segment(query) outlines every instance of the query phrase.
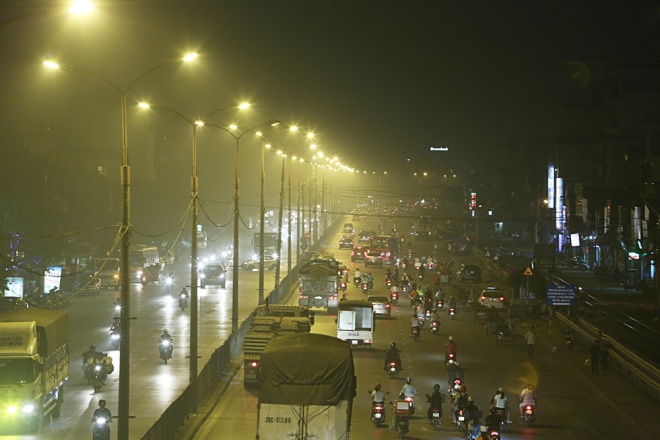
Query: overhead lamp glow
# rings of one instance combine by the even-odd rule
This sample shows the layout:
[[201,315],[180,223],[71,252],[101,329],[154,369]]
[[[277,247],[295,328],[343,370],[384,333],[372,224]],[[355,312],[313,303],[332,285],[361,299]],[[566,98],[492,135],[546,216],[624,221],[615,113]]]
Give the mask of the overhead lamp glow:
[[59,69],[60,67],[58,63],[54,61],[47,59],[43,61],[43,65],[48,68],[55,69]]
[[87,13],[93,9],[93,2],[86,0],[79,0],[81,1],[76,1],[69,7],[69,12],[74,15],[82,15]]
[[199,54],[195,53],[190,53],[188,54],[187,54],[181,59],[185,62],[189,62],[197,58]]

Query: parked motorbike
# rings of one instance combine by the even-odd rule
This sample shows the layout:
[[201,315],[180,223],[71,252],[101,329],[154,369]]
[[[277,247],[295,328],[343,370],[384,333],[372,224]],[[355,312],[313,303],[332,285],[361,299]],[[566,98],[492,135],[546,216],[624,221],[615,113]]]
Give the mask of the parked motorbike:
[[178,304],[182,311],[184,311],[187,306],[188,302],[188,296],[184,294],[181,294],[179,295]]
[[109,420],[103,417],[98,417],[95,421],[93,429],[93,440],[110,440],[110,435]]
[[435,335],[439,334],[440,325],[440,321],[435,320],[431,322],[430,329],[431,333]]
[[168,360],[172,358],[173,345],[172,340],[164,339],[160,341],[159,350],[160,356],[161,357],[159,358],[164,360],[166,365]]

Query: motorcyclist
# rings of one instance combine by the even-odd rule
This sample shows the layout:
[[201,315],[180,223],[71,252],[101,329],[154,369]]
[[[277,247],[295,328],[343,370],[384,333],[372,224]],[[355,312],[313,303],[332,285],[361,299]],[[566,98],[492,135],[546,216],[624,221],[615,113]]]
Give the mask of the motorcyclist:
[[371,400],[373,401],[373,405],[380,403],[380,404],[384,404],[385,395],[386,394],[381,391],[381,385],[380,383],[376,383],[374,389],[371,393]]
[[373,289],[373,280],[374,280],[373,276],[371,272],[370,272],[365,276],[367,277],[367,281],[369,286],[369,289]]
[[452,401],[452,420],[455,424],[457,421],[457,415],[459,410],[463,410],[468,403],[468,399],[467,390],[465,386],[461,386],[459,390],[458,394],[454,395]]
[[344,294],[342,294],[342,299],[341,297],[340,301],[344,301],[347,300],[347,296],[344,292]]
[[386,270],[385,275],[385,279],[387,280],[392,278],[392,273],[390,268],[388,267]]
[[160,337],[161,342],[166,340],[170,342],[172,341],[172,336],[169,334],[167,329],[165,329],[164,328],[163,333]]
[[460,368],[459,363],[453,360],[449,360],[447,369],[448,373],[448,389],[450,393],[455,379],[460,379],[462,384],[464,381],[464,376],[462,371]]
[[390,286],[391,297],[396,293],[398,297],[400,291],[399,287],[395,284],[392,284],[391,288]]
[[465,422],[466,426],[472,421],[475,423],[477,423],[480,416],[480,412],[479,412],[478,408],[474,402],[474,398],[471,396],[469,396],[466,404],[464,410],[465,418]]
[[442,419],[443,412],[442,411],[442,404],[445,400],[444,396],[440,391],[440,385],[435,383],[433,393],[429,396],[427,396],[427,400],[430,405],[427,413],[427,417],[430,423],[432,422],[432,415],[434,407],[439,409],[440,419]]
[[434,321],[440,322],[439,315],[438,317],[437,310],[435,309],[433,309],[431,314],[430,317],[431,322],[435,322]]
[[487,427],[489,432],[495,431],[499,432],[501,428],[501,422],[502,420],[497,408],[493,407],[490,411],[490,414],[485,418],[484,423]]
[[524,406],[529,405],[536,406],[536,397],[533,384],[528,384],[521,392],[519,396],[521,402],[519,405],[520,414],[520,418],[524,418]]
[[389,362],[396,362],[400,370],[404,370],[402,366],[400,355],[401,351],[396,347],[396,342],[391,342],[388,350],[386,351],[385,356],[384,370],[387,370]]
[[357,283],[361,283],[362,281],[362,275],[359,269],[360,268],[356,268],[354,272],[354,277],[353,275],[354,280],[354,284],[355,283],[357,279]]
[[414,328],[418,328],[417,329],[419,333],[420,329],[421,325],[418,317],[417,316],[413,316],[411,319],[411,335],[413,335]]
[[425,302],[427,302],[432,303],[433,297],[433,293],[430,286],[428,286],[424,292],[424,298]]
[[450,353],[452,353],[456,356],[457,348],[457,344],[453,341],[453,336],[449,336],[447,342],[444,346],[445,350],[445,357],[447,358]]
[[181,290],[179,294],[181,296],[185,296],[186,298],[190,295],[189,294],[187,290],[184,285]]
[[82,354],[82,361],[83,365],[87,364],[90,358],[94,359],[97,357],[97,353],[96,348],[94,344],[91,344],[86,352]]
[[412,381],[411,377],[407,377],[406,382],[403,386],[400,393],[404,395],[404,397],[414,399],[415,395],[417,392],[416,388],[412,385]]
[[491,401],[491,405],[496,411],[501,421],[503,418],[501,414],[505,415],[506,424],[510,423],[510,408],[508,402],[508,400],[502,387],[499,387]]
[[100,418],[106,418],[106,424],[110,422],[112,418],[112,414],[110,410],[106,406],[106,401],[102,398],[98,403],[99,408],[94,411],[91,421],[96,422]]

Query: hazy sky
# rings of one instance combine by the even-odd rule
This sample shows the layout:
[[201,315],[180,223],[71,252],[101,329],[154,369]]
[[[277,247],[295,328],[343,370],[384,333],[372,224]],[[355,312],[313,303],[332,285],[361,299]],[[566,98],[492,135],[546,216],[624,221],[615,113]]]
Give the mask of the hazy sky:
[[[77,79],[58,83],[59,92],[52,90],[53,83],[32,65],[43,54],[65,57],[78,66],[93,70],[126,87],[136,76],[170,56],[192,48],[203,54],[193,69],[155,73],[135,86],[129,105],[143,95],[186,114],[205,114],[211,110],[246,98],[257,104],[248,123],[275,118],[314,130],[324,151],[339,155],[355,167],[378,170],[402,168],[406,157],[413,157],[409,170],[487,157],[493,146],[553,135],[559,106],[569,101],[577,93],[564,64],[568,61],[593,61],[606,65],[621,63],[649,63],[657,61],[659,24],[655,21],[657,1],[442,1],[242,0],[238,1],[204,0],[103,0],[86,23],[60,17],[39,19],[1,28],[4,65],[13,85],[3,91],[5,105],[22,101],[12,112],[42,113],[44,118],[69,110],[89,115],[86,105],[109,109],[117,96],[89,79],[87,86]],[[39,5],[55,5],[56,1],[2,2],[0,19]],[[428,153],[429,146],[448,146],[450,153]],[[18,99],[17,90],[28,95]],[[113,124],[108,132],[117,132]]]

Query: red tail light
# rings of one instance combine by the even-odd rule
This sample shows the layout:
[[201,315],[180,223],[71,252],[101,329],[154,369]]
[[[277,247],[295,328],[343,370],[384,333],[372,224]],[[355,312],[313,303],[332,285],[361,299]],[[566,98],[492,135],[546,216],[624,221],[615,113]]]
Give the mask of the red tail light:
[[250,367],[255,368],[257,368],[259,366],[258,362],[254,361],[253,360],[250,364]]
[[504,302],[504,297],[501,297],[499,298],[500,302]]

